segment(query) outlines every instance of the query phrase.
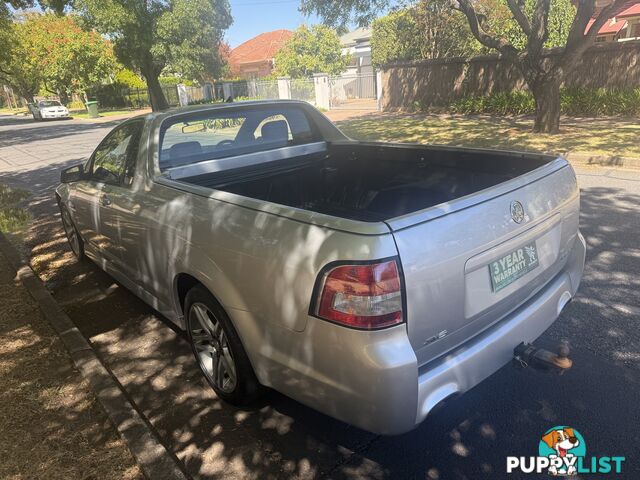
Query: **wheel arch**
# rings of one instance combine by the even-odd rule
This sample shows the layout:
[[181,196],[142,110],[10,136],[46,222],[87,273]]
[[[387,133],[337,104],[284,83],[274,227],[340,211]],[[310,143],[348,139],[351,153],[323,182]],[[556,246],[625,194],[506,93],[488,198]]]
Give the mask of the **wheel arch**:
[[[174,300],[180,314],[184,316],[186,312],[184,310],[185,303],[188,292],[197,285],[201,285],[209,291],[211,290],[198,278],[188,273],[183,272],[177,274],[174,279]],[[210,293],[215,297],[215,296],[211,291]]]
[[187,295],[190,290],[196,286],[200,285],[209,292],[220,306],[228,313],[216,289],[212,288],[210,281],[206,281],[206,277],[202,279],[199,275],[186,271],[175,274],[173,285],[174,299],[175,305],[179,313],[184,316],[186,313],[184,309]]

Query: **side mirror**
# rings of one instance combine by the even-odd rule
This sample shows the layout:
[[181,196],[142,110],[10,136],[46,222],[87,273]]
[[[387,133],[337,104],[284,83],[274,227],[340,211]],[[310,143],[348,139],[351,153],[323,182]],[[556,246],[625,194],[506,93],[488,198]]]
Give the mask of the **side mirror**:
[[75,165],[62,170],[60,179],[61,183],[70,183],[79,181],[83,179],[84,175],[84,168],[82,164],[78,165]]

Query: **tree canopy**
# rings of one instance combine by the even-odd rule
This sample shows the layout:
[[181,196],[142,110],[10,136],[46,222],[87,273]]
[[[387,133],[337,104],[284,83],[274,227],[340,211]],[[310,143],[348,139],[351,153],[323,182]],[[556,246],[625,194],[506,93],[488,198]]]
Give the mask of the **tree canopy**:
[[[521,28],[504,0],[482,0],[477,3],[478,12],[485,18],[485,28],[493,35],[504,38],[516,48],[521,49],[526,48],[528,38]],[[565,45],[568,37],[569,31],[576,14],[576,9],[571,0],[554,0],[550,2],[547,27],[548,36],[543,48],[561,47]],[[529,18],[533,16],[537,0],[521,0],[522,12]],[[462,14],[463,21],[467,24],[467,18]],[[468,23],[465,28],[470,32]]]
[[[375,65],[383,65],[392,61],[455,57],[467,57],[490,52],[490,49],[478,42],[471,32],[466,17],[452,8],[450,0],[421,0],[416,4],[407,8],[393,10],[389,14],[374,21],[372,25],[372,57]],[[504,37],[518,48],[524,48],[528,39],[513,17],[504,0],[477,0],[476,5],[486,18],[487,26],[495,35]],[[566,43],[570,27],[576,12],[571,0],[556,0],[551,3],[549,14],[549,36],[545,44],[546,48],[560,47]],[[524,9],[528,15],[532,15],[536,0],[525,0]]]
[[92,86],[101,83],[117,72],[117,63],[110,45],[98,32],[83,30],[73,16],[59,16],[54,14],[34,15],[28,16],[25,22],[25,28],[29,29],[35,55],[41,70],[43,87],[51,93],[59,94],[64,102],[69,97],[71,93],[84,92]]
[[23,22],[13,23],[9,22],[5,26],[4,44],[2,45],[3,53],[0,57],[0,81],[12,87],[24,98],[28,101],[33,102],[33,98],[40,88],[43,79],[42,70],[38,62],[39,57],[36,46],[28,26]]
[[372,25],[373,30],[371,39],[373,63],[378,66],[394,61],[452,57],[469,57],[477,54],[482,50],[482,46],[475,40],[468,26],[464,17],[450,8],[450,0],[421,0],[411,7],[393,11],[389,14],[374,21]]
[[217,77],[223,66],[218,52],[223,33],[232,21],[228,0],[76,0],[74,5],[88,24],[109,37],[113,41],[116,57],[127,67],[140,71],[148,84],[153,108],[162,109],[167,106],[158,78],[163,70],[197,80]]
[[315,73],[337,74],[342,72],[348,64],[350,56],[342,54],[342,49],[339,38],[335,30],[323,25],[315,25],[309,28],[303,25],[297,29],[289,40],[277,53],[274,59],[275,67],[274,74],[278,76],[289,76],[295,78],[307,77]]
[[371,43],[372,63],[377,67],[395,61],[414,60],[422,58],[421,40],[422,32],[419,27],[412,9],[401,9],[375,20],[372,25]]
[[65,9],[71,2],[71,0],[7,0],[0,2],[0,12],[8,13],[10,7],[15,10],[23,10],[37,6],[38,6],[43,10],[50,10],[58,14],[62,14]]
[[10,36],[7,53],[0,62],[0,78],[13,87],[25,98],[32,101],[35,94],[42,88],[53,94],[58,94],[65,103],[72,93],[83,92],[92,86],[103,81],[116,71],[117,65],[109,43],[96,32],[83,30],[73,16],[61,16],[51,13],[40,14],[30,13],[23,16],[9,26]]
[[300,0],[300,10],[304,15],[316,14],[323,20],[324,24],[344,31],[348,25],[355,24],[361,26],[369,25],[389,6],[390,0],[342,0],[338,2],[331,0]]

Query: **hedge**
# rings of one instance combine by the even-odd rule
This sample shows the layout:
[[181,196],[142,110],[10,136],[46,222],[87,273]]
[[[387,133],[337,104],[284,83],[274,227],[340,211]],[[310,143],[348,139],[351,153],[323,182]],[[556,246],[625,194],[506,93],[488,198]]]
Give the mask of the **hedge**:
[[[640,88],[630,89],[611,89],[563,88],[561,92],[561,113],[570,116],[596,117],[601,116],[640,116]],[[468,96],[455,101],[448,108],[452,113],[471,114],[516,115],[535,113],[535,100],[530,92],[500,92],[486,96]]]

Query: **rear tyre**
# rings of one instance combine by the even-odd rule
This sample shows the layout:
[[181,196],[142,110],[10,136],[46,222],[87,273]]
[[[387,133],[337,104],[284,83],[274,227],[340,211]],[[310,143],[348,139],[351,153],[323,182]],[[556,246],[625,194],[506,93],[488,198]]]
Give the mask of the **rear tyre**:
[[85,256],[84,249],[84,243],[77,229],[74,224],[69,211],[67,207],[61,204],[60,207],[62,223],[70,248],[78,260],[84,260]]
[[226,313],[213,296],[203,286],[199,285],[189,291],[185,301],[186,323],[187,334],[195,357],[199,367],[206,380],[221,399],[233,405],[245,405],[250,403],[260,396],[263,390],[256,377],[239,337]]

